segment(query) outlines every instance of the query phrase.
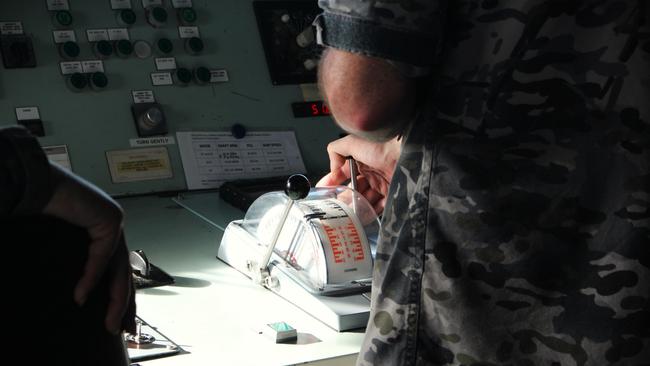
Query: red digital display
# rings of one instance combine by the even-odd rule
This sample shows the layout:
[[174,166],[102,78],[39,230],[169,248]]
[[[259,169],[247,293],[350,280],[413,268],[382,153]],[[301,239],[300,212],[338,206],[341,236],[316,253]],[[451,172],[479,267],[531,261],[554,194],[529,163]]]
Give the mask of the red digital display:
[[298,118],[311,117],[330,116],[331,113],[327,105],[320,101],[310,101],[308,102],[300,102],[292,103],[292,106],[294,117]]

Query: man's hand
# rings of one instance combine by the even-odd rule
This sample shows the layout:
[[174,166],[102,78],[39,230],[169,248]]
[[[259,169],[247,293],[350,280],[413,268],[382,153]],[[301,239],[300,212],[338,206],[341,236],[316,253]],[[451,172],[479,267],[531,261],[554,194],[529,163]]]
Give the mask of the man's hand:
[[381,143],[368,141],[353,135],[349,135],[328,144],[327,150],[330,160],[330,173],[325,176],[318,182],[316,186],[329,186],[340,185],[350,179],[350,169],[346,157],[351,156],[357,161],[359,174],[357,178],[357,189],[369,202],[379,215],[383,211],[390,182],[400,154],[401,144],[397,138]]
[[[122,328],[123,318],[129,307],[133,307],[132,283],[128,253],[122,232],[123,218],[123,212],[117,203],[106,194],[91,184],[53,164],[51,168],[51,174],[55,192],[42,213],[62,219],[70,223],[87,229],[91,240],[84,272],[74,291],[74,299],[80,305],[84,304],[89,294],[105,273],[110,277],[110,300],[105,321],[106,329],[116,335]],[[127,320],[126,327],[131,327],[131,322]]]

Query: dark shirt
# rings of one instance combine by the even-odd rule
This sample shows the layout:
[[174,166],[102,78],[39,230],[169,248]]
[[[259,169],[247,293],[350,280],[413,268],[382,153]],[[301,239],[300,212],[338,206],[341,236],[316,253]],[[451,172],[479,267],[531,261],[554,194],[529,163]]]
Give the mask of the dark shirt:
[[390,187],[375,264],[370,321],[358,361],[359,365],[638,365],[650,363],[650,113],[650,3],[644,0],[604,1],[485,0],[465,1],[391,1],[319,0],[326,13],[319,21],[324,45],[398,62],[403,67],[429,68],[429,76],[418,80],[424,87],[416,117],[402,147],[402,154]]
[[50,199],[52,192],[50,181],[50,165],[37,140],[21,127],[0,128],[0,216],[30,214],[40,212]]

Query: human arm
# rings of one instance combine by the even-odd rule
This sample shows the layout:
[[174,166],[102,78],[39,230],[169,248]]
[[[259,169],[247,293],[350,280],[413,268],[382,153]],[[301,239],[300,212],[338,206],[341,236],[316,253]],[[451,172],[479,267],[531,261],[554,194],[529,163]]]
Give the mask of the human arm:
[[339,185],[350,179],[349,163],[346,157],[351,156],[357,161],[358,172],[357,181],[357,189],[369,202],[378,214],[382,212],[385,204],[389,185],[401,150],[401,142],[397,137],[385,142],[374,142],[352,135],[348,135],[329,144],[327,149],[330,160],[330,172],[318,182],[316,186],[330,186]]
[[[111,277],[110,301],[106,317],[106,328],[114,333],[121,329],[123,315],[133,303],[127,250],[124,242],[119,240],[122,236],[122,212],[116,202],[91,184],[53,164],[49,163],[45,155],[35,138],[22,128],[14,127],[0,130],[0,216],[15,216],[42,213],[58,217],[87,229],[92,239],[84,274],[80,280],[73,295],[76,302],[82,304],[105,270]],[[126,325],[130,327],[133,322],[127,319]]]

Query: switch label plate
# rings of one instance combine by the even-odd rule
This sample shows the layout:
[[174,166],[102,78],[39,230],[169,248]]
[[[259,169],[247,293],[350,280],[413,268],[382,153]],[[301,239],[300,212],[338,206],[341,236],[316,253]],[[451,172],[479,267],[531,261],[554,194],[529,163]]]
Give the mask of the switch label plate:
[[20,35],[24,34],[22,23],[18,21],[14,22],[0,22],[0,34],[3,35]]
[[142,0],[142,4],[143,8],[151,7],[156,6],[162,6],[162,0]]
[[76,73],[83,73],[83,69],[82,64],[80,61],[71,61],[69,62],[61,62],[60,64],[60,68],[62,75],[68,75]]
[[108,36],[109,40],[113,41],[122,40],[130,40],[130,38],[129,33],[127,28],[112,28],[108,29]]
[[210,81],[212,83],[228,82],[229,80],[228,74],[226,69],[215,69],[210,71],[211,74]]
[[179,28],[178,26],[179,37],[183,39],[197,37],[195,38],[200,38],[200,34],[199,29],[197,26],[180,26]]
[[155,59],[156,69],[159,70],[174,70],[177,68],[176,59],[173,57],[168,57],[166,58],[157,58]]
[[103,40],[109,40],[109,35],[107,29],[87,29],[86,32],[87,38],[89,42],[97,42]]
[[16,116],[18,121],[31,120],[40,120],[40,115],[38,107],[34,106],[30,106],[32,107],[21,107],[15,108]]
[[132,93],[133,100],[135,104],[150,103],[155,103],[155,98],[152,90],[133,90]]
[[69,41],[76,42],[76,35],[74,30],[55,30],[51,33],[53,33],[53,38],[55,43],[57,44],[64,43]]
[[169,178],[173,177],[170,158],[166,147],[153,147],[151,148],[142,148],[121,150],[107,151],[106,156],[113,183],[119,183]]
[[87,61],[82,61],[82,67],[83,73],[85,73],[104,72],[104,70],[103,61],[99,60],[91,60]]
[[162,72],[158,73],[151,73],[151,77],[152,83],[154,86],[158,86],[173,85],[173,81],[171,73],[167,72]]
[[173,8],[190,8],[194,5],[192,5],[192,0],[172,0],[172,4]]

